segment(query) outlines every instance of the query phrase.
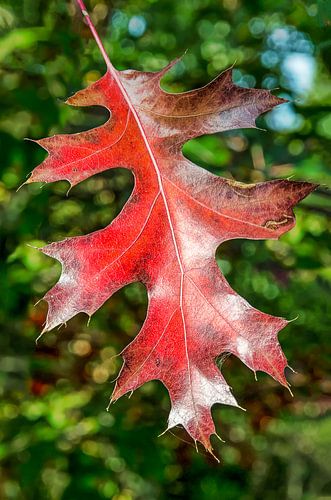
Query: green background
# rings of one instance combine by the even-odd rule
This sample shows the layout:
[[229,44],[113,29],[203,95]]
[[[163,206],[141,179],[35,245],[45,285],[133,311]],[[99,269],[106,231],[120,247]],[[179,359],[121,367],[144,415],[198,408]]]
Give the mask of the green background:
[[0,444],[0,499],[66,500],[112,498],[116,500],[185,498],[200,499],[331,499],[330,335],[328,331],[331,320],[330,295],[331,265],[328,215],[331,211],[330,191],[331,88],[330,84],[331,8],[329,1],[167,0],[90,1],[86,2],[114,65],[119,69],[158,70],[170,60],[188,50],[181,61],[164,80],[165,89],[176,92],[202,85],[235,62],[234,79],[239,85],[269,88],[292,101],[259,119],[258,126],[267,130],[238,130],[194,140],[185,145],[184,152],[192,160],[215,173],[247,183],[286,177],[320,183],[319,189],[296,208],[297,227],[278,241],[230,241],[218,250],[218,262],[234,289],[263,311],[295,320],[279,336],[289,363],[298,373],[287,373],[295,398],[265,374],[259,374],[257,383],[252,372],[234,357],[228,357],[221,368],[245,412],[220,405],[212,409],[217,428],[226,443],[213,442],[221,461],[220,466],[200,448],[198,455],[185,432],[177,428],[159,438],[166,425],[170,402],[164,386],[154,381],[113,405],[109,414],[105,410],[122,360],[115,356],[137,334],[146,314],[146,295],[142,284],[130,285],[113,296],[94,316],[88,328],[84,314],[72,319],[66,328],[48,333],[35,345],[45,317],[46,303],[35,304],[59,277],[59,264],[30,247],[96,230],[108,224],[121,209],[132,189],[132,175],[124,169],[99,174],[77,186],[66,196],[69,184],[31,185],[15,191],[46,153],[24,137],[35,139],[57,133],[80,131],[104,122],[107,116],[99,107],[88,110],[71,109],[63,103],[66,97],[100,77],[106,67],[74,1],[17,0],[0,3],[0,93],[1,97],[0,124],[1,171],[0,176],[1,229]]

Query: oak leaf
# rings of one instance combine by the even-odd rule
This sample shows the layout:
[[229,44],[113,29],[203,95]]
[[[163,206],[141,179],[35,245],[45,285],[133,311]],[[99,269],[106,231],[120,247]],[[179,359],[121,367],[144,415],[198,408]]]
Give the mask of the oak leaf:
[[52,182],[65,179],[73,186],[91,176],[110,168],[123,167],[133,171],[135,182],[133,192],[120,214],[108,227],[84,236],[74,237],[45,246],[41,251],[62,263],[62,273],[58,282],[45,296],[49,306],[44,332],[64,323],[81,311],[91,316],[116,290],[138,280],[146,286],[149,300],[147,315],[141,331],[122,353],[124,362],[112,396],[112,401],[153,379],[161,380],[170,394],[171,404],[168,428],[181,424],[195,441],[199,441],[211,452],[210,437],[215,431],[210,408],[216,403],[239,406],[215,362],[220,353],[233,353],[253,371],[262,370],[287,387],[284,371],[287,362],[278,342],[277,333],[288,324],[285,319],[260,312],[232,290],[216,264],[215,251],[221,243],[235,238],[262,239],[276,239],[295,225],[292,207],[316,187],[310,183],[279,180],[247,185],[214,175],[187,160],[180,151],[184,143],[198,136],[234,129],[255,127],[255,118],[284,101],[265,90],[241,88],[233,83],[231,69],[224,72],[203,88],[176,94],[166,93],[160,86],[160,80],[176,61],[159,72],[116,71],[106,57],[108,69],[101,79],[68,99],[68,104],[75,106],[103,106],[109,110],[110,118],[105,124],[92,130],[72,135],[59,135],[35,141],[49,153],[45,161],[33,171],[27,182]]

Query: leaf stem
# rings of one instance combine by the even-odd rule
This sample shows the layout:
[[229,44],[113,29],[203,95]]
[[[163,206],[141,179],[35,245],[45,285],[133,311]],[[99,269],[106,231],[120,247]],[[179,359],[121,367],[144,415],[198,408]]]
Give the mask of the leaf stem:
[[108,69],[112,72],[113,72],[114,68],[109,58],[102,42],[92,21],[87,10],[83,0],[76,0],[77,3],[82,13],[85,18],[87,24],[98,46],[106,64]]

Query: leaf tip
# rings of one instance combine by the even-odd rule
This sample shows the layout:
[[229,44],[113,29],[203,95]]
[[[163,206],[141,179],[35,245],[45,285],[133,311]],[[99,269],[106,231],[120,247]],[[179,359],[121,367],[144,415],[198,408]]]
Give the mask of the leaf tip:
[[[207,444],[203,443],[206,450],[216,461],[219,465],[220,464],[220,460],[216,455],[214,452],[212,445],[211,447],[210,437],[212,436],[209,436]],[[217,436],[220,439],[218,435],[214,432],[213,435]],[[224,443],[224,442],[222,439],[221,441]]]
[[28,179],[21,184],[19,186],[16,190],[16,194],[19,190],[20,191],[21,188],[27,184],[29,184],[31,181]]
[[227,442],[226,441],[222,439],[216,431],[215,430],[214,435],[223,443]]
[[46,327],[43,328],[43,329],[35,340],[36,347],[37,346],[38,346],[39,341],[47,330],[46,331]]

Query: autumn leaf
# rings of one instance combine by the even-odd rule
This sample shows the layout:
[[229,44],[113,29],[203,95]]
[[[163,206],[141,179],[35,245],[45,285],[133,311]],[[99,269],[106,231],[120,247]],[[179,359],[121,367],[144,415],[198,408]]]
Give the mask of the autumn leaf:
[[110,118],[104,125],[89,131],[71,135],[59,135],[35,141],[49,153],[45,161],[33,171],[27,182],[52,182],[65,179],[73,186],[91,176],[110,168],[123,167],[132,170],[135,180],[133,192],[119,216],[106,228],[84,236],[75,237],[47,245],[41,251],[62,263],[62,273],[58,282],[45,296],[49,306],[44,332],[64,323],[81,311],[91,316],[116,291],[130,283],[139,281],[147,287],[149,304],[146,318],[140,333],[122,353],[124,362],[112,396],[112,401],[153,379],[158,379],[166,386],[172,402],[167,428],[181,424],[195,441],[199,441],[211,452],[210,437],[215,431],[210,408],[216,403],[239,406],[215,362],[220,353],[233,353],[253,371],[262,370],[287,387],[284,371],[287,362],[278,342],[277,333],[288,324],[285,319],[260,312],[232,290],[216,264],[215,251],[221,243],[235,238],[276,239],[295,225],[293,206],[316,187],[311,183],[280,180],[249,185],[216,176],[188,161],[181,152],[183,144],[194,137],[234,129],[255,127],[255,118],[284,101],[265,90],[241,88],[233,83],[231,69],[224,72],[203,88],[176,94],[166,93],[160,86],[161,77],[177,62],[172,62],[160,72],[117,71],[110,62],[81,1],[78,1],[107,63],[107,72],[101,79],[68,99],[68,104],[75,106],[102,106],[109,110]]

